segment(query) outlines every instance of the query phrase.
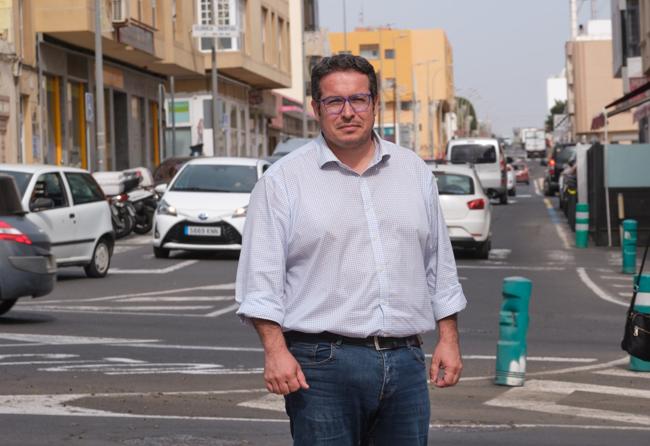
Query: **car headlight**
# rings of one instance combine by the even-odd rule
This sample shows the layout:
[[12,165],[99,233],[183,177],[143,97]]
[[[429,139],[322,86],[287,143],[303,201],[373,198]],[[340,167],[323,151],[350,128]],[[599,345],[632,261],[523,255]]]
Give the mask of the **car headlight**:
[[163,215],[176,216],[177,212],[176,208],[172,206],[167,202],[165,200],[161,200],[161,201],[158,207],[157,212],[158,214]]
[[245,207],[240,207],[234,210],[232,217],[232,218],[245,217],[247,212],[247,206],[243,206]]

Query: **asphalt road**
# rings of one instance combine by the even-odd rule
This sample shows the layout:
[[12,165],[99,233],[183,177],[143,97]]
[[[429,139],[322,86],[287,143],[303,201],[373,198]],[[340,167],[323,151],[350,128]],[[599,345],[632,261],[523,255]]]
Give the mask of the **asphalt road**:
[[[108,278],[87,280],[80,269],[62,270],[54,293],[38,300],[23,300],[0,320],[0,426],[4,445],[272,445],[291,444],[282,398],[267,394],[262,381],[263,355],[255,333],[234,317],[234,280],[238,257],[227,253],[204,255],[177,253],[169,259],[154,259],[146,236],[120,241]],[[557,210],[556,198],[544,198],[535,182],[519,186],[509,205],[493,205],[493,248],[489,260],[476,260],[466,253],[457,252],[458,271],[469,304],[460,321],[465,368],[462,381],[453,389],[431,389],[432,413],[430,443],[438,445],[577,445],[646,444],[650,434],[650,374],[628,372],[627,359],[618,346],[622,332],[626,298],[630,296],[631,278],[620,274],[620,256],[616,250],[591,247],[583,251],[573,247],[572,233]],[[502,280],[510,276],[525,276],[534,282],[531,303],[526,386],[511,388],[493,384]],[[432,351],[436,335],[425,336],[425,348]],[[533,175],[539,177],[542,171],[537,162],[531,162]]]

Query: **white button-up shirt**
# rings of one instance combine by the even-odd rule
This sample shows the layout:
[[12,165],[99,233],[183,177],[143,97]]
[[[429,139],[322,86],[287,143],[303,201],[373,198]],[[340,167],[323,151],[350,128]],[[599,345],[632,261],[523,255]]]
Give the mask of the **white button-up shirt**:
[[454,256],[439,204],[436,182],[431,170],[414,152],[376,137],[375,157],[365,172],[359,175],[338,160],[322,136],[287,155],[272,165],[255,186],[249,203],[236,282],[236,300],[240,305],[237,313],[245,322],[253,317],[277,322],[283,329],[312,333],[327,331],[351,337],[384,336],[407,336],[434,330],[436,321],[465,309],[466,300],[458,280]]

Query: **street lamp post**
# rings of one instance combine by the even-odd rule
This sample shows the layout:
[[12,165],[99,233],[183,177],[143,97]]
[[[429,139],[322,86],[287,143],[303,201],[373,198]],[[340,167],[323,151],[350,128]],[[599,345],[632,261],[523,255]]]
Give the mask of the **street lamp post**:
[[[212,98],[212,121],[213,151],[214,155],[222,155],[219,147],[218,122],[218,104],[217,100],[218,96],[218,86],[217,63],[216,53],[218,42],[218,37],[213,37],[211,56],[211,76]],[[212,24],[217,27],[217,17],[218,13],[216,1],[212,0]],[[229,149],[227,148],[226,156],[230,156]]]
[[393,37],[393,57],[394,73],[393,96],[393,127],[395,135],[395,142],[398,146],[400,143],[400,133],[399,108],[401,107],[401,103],[399,95],[399,89],[397,83],[397,51],[396,46],[397,40],[408,37],[406,34],[400,34]]
[[[432,94],[430,86],[431,86],[430,72],[429,67],[431,63],[438,62],[437,58],[424,61],[414,64],[414,66],[426,65],[426,79],[427,101],[427,141],[429,144],[432,159],[434,155],[433,140],[432,111],[431,106],[432,100],[431,96]],[[413,78],[415,79],[415,74],[413,74]],[[415,139],[419,142],[419,138]]]
[[103,0],[95,0],[95,66],[96,70],[95,75],[96,97],[96,128],[97,150],[97,171],[105,171],[105,124],[104,101],[103,57],[102,42],[102,4]]

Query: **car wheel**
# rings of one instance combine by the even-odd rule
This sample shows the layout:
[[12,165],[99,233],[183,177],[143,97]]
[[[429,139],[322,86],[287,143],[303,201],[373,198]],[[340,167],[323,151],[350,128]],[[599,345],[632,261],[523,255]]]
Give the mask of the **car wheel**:
[[499,196],[499,200],[500,204],[505,205],[509,204],[508,203],[508,194],[506,191]]
[[551,196],[553,195],[551,190],[549,182],[546,180],[544,180],[543,186],[543,190],[544,196]]
[[508,191],[508,196],[516,196],[516,188],[514,188],[509,190]]
[[135,223],[133,227],[133,232],[140,235],[148,233],[152,229],[153,225],[153,217],[151,216],[146,216],[144,222],[140,223]]
[[111,247],[105,239],[100,239],[94,249],[92,258],[90,263],[84,267],[85,272],[88,277],[97,278],[101,278],[106,276],[110,267],[111,255]]
[[480,259],[488,259],[491,248],[491,240],[489,239],[477,246],[475,253],[476,257]]
[[155,258],[163,258],[165,259],[169,257],[170,251],[171,250],[159,247],[153,247],[153,250]]
[[0,315],[2,315],[8,312],[14,305],[17,301],[17,299],[11,299],[9,300],[4,300],[0,301]]

